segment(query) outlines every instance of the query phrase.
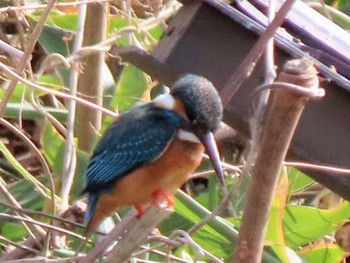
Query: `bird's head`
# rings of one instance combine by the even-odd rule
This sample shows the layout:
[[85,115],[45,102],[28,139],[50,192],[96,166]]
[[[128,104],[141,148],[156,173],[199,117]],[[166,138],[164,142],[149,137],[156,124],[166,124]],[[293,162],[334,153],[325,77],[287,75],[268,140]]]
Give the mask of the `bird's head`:
[[221,122],[223,109],[220,97],[212,83],[203,77],[187,74],[176,81],[170,93],[156,99],[156,105],[176,111],[176,108],[180,108],[184,111],[183,113],[189,124],[191,131],[205,147],[212,162],[221,184],[224,184],[224,178],[217,148],[213,135],[214,131],[219,128]]
[[170,93],[173,97],[181,102],[184,107],[186,115],[193,129],[197,133],[201,133],[214,132],[219,127],[222,117],[222,105],[221,100],[217,92],[212,83],[203,77],[188,74],[178,80],[174,85]]

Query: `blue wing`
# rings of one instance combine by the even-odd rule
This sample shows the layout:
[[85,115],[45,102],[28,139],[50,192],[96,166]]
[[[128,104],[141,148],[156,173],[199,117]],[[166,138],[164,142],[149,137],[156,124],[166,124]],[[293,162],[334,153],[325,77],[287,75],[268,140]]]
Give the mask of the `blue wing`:
[[184,120],[173,112],[156,108],[149,103],[134,108],[130,111],[120,116],[118,120],[110,126],[96,147],[90,160],[87,171],[85,175],[86,185],[84,192],[98,192],[109,189],[115,181],[121,178],[131,171],[142,165],[154,161],[166,149],[175,134],[177,128],[186,125]]

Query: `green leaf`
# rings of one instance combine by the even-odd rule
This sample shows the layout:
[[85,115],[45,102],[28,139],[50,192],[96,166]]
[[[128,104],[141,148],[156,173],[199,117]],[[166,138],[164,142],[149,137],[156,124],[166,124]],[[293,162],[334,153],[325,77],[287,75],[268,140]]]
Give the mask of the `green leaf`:
[[[209,225],[206,225],[194,233],[193,238],[200,246],[207,250],[214,255],[218,257],[227,259],[231,256],[232,252],[232,244],[230,240]],[[169,235],[177,229],[181,229],[188,230],[193,224],[198,222],[202,219],[200,215],[194,210],[181,201],[177,199],[175,203],[175,207],[176,211],[171,217],[163,222],[160,228],[161,232]]]
[[[216,253],[219,257],[223,256],[227,260],[230,258],[237,240],[238,233],[230,222],[218,216],[216,216],[204,226],[195,233],[194,236],[195,240],[199,243],[206,241],[201,238],[215,242],[216,245],[210,246],[210,242],[206,242],[205,244],[201,244],[211,253]],[[176,196],[175,209],[177,213],[193,223],[197,223],[211,212],[187,195],[180,191],[179,190]],[[264,251],[263,256],[263,262],[267,262],[271,263],[278,262],[268,251]],[[207,236],[208,238],[209,232],[212,237],[206,239]]]
[[78,16],[75,14],[59,13],[55,13],[57,14],[53,14],[49,15],[49,16],[45,23],[50,26],[55,27],[58,29],[68,31],[74,32],[76,31],[77,21]]
[[210,227],[206,225],[197,231],[193,236],[194,241],[198,244],[204,249],[208,251],[217,257],[223,259],[227,260],[232,256],[233,252],[233,248],[234,248],[232,243],[222,235]]
[[[25,105],[25,100],[29,101],[29,89],[26,84],[18,83],[15,87],[15,88],[10,98],[9,102],[12,103],[21,103],[21,105]],[[42,86],[56,90],[60,89],[61,87],[60,83],[58,79],[52,76],[48,75],[42,75],[37,81],[38,84]],[[34,96],[37,97],[41,96],[47,93],[38,90],[34,90]],[[5,95],[6,91],[5,89],[0,89],[0,100]]]
[[[54,167],[54,171],[57,175],[62,173],[62,169],[61,162],[57,161],[60,159],[60,155],[64,155],[64,152],[65,140],[49,122],[47,122],[44,127],[41,136],[40,140],[42,147],[44,155],[50,167]],[[62,150],[63,147],[63,152]]]
[[74,32],[65,31],[51,26],[44,26],[44,27],[40,36],[39,41],[39,42],[48,54],[58,53],[65,57],[68,57],[71,53],[73,49],[74,39]]
[[314,183],[314,180],[297,169],[292,167],[289,167],[288,169],[289,187],[288,192],[291,193],[299,191],[309,186],[313,183]]
[[294,248],[302,246],[320,238],[336,229],[350,217],[350,202],[345,202],[341,205],[333,209],[326,210],[303,206],[287,206],[283,220],[283,227],[285,239],[287,246]]
[[[28,95],[29,92],[26,90],[26,86],[21,83],[20,83],[16,85],[14,90],[9,100],[10,103],[17,103],[21,102],[25,99],[26,95]],[[0,89],[0,98],[3,98],[6,92],[6,89],[2,89],[4,88]]]
[[145,73],[144,73],[133,65],[129,65],[124,68],[122,73],[120,77],[114,97],[111,103],[111,107],[118,109],[121,113],[127,110],[131,107],[137,102],[138,102],[146,90],[147,88],[147,81]]
[[81,195],[85,184],[84,177],[90,156],[90,155],[78,149],[77,152],[77,164],[75,174],[73,187],[71,192],[71,196],[73,200],[81,199]]
[[158,25],[159,26],[156,26],[149,30],[150,35],[156,40],[159,41],[163,35],[164,33],[164,31],[162,27]]
[[[21,115],[23,119],[30,120],[40,120],[44,118],[44,116],[35,109],[34,108],[31,104],[27,103],[21,104],[23,103],[8,103],[6,106],[5,112],[4,113],[4,117],[14,119],[18,119]],[[52,115],[59,121],[63,123],[67,122],[67,110],[65,109],[58,109],[54,107],[44,106],[43,109],[44,110],[48,113]]]
[[[50,123],[46,123],[41,136],[41,142],[43,150],[44,155],[55,174],[60,178],[62,177],[63,171],[64,158],[65,150],[65,140]],[[71,194],[72,199],[74,200],[81,197],[81,193],[83,189],[84,185],[84,175],[88,161],[89,155],[83,151],[77,150],[77,164],[75,173],[74,182]]]
[[[108,32],[111,34],[115,34],[115,31],[120,30],[129,26],[129,23],[125,17],[121,17],[119,16],[117,17],[113,17],[109,19],[108,24]],[[149,35],[153,38],[153,41],[159,41],[162,36],[163,36],[164,32],[163,28],[159,25],[155,25],[154,27],[148,30]],[[117,42],[118,46],[123,47],[128,46],[129,44],[128,40],[128,36],[124,35],[117,39]],[[145,48],[150,43],[143,41],[144,39],[143,35],[136,31],[132,33],[139,42],[142,43]],[[131,21],[131,26],[135,26],[135,30],[139,24],[145,21],[142,19],[135,19]]]
[[12,222],[5,222],[5,223],[1,225],[1,235],[12,241],[22,241],[25,236],[27,235],[27,231],[25,230],[23,226],[18,223]]
[[[68,57],[72,53],[74,41],[74,33],[72,32],[64,31],[60,29],[50,26],[44,25],[43,29],[39,38],[39,44],[43,47],[47,54],[52,54],[56,53],[60,54],[64,57]],[[69,86],[70,73],[69,69],[62,66],[58,66],[57,69],[61,76],[63,80],[65,86]],[[32,22],[36,25],[36,20]]]
[[[15,198],[20,205],[24,208],[34,210],[40,210],[42,209],[44,204],[44,200],[42,197],[32,184],[27,184],[29,183],[25,180],[23,179],[18,181],[7,186],[8,189]],[[14,212],[9,209],[10,208],[0,206],[0,211],[6,213]],[[44,176],[40,176],[36,178],[42,183],[47,185],[47,178],[42,177]],[[0,200],[3,202],[7,203],[7,201],[4,197],[0,196]]]
[[[119,17],[112,17],[112,18],[108,20],[108,33],[113,34],[115,34],[115,30],[116,31],[125,27],[128,26],[127,18],[118,16]],[[118,46],[123,47],[128,46],[128,37],[126,36],[122,36],[116,40]]]
[[338,245],[321,242],[321,243],[317,244],[313,244],[304,248],[298,252],[303,258],[307,260],[307,262],[314,263],[335,263],[342,262],[346,258],[346,254],[343,249],[341,249]]
[[[45,25],[39,38],[39,42],[48,54],[52,54],[56,53],[60,54],[65,57],[69,57],[73,50],[73,46],[75,33],[66,30],[62,30],[51,26]],[[109,105],[110,101],[111,101],[110,97],[114,94],[116,87],[112,74],[109,69],[105,62],[102,69],[103,73],[104,105]],[[70,70],[65,68],[63,66],[59,67],[56,67],[62,77],[65,86],[69,88],[70,78]],[[34,24],[37,22],[33,22]]]
[[[9,163],[22,175],[25,180],[30,183],[34,185],[36,189],[37,190],[45,197],[49,199],[51,199],[51,191],[38,180],[27,171],[15,158],[9,151],[0,139],[0,150]],[[57,202],[61,200],[57,197],[56,196]]]

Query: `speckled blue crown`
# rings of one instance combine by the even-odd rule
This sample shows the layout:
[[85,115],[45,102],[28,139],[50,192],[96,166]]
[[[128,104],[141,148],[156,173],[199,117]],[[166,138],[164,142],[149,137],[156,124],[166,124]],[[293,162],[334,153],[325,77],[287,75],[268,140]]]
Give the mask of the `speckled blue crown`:
[[174,98],[179,99],[183,103],[187,115],[191,123],[197,131],[201,132],[214,131],[219,127],[222,117],[223,110],[221,100],[219,95],[212,83],[205,78],[195,75],[189,74],[180,78],[174,85],[171,94]]

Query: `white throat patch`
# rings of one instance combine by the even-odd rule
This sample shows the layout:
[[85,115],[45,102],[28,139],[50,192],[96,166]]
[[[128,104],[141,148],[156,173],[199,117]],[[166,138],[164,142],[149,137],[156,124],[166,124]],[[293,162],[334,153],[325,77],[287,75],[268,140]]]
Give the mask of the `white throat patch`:
[[170,110],[173,110],[175,106],[175,100],[171,94],[169,93],[165,93],[155,98],[153,101],[154,104],[159,107]]
[[196,143],[201,143],[199,139],[194,133],[180,129],[181,130],[179,130],[177,135],[179,140],[188,141]]

